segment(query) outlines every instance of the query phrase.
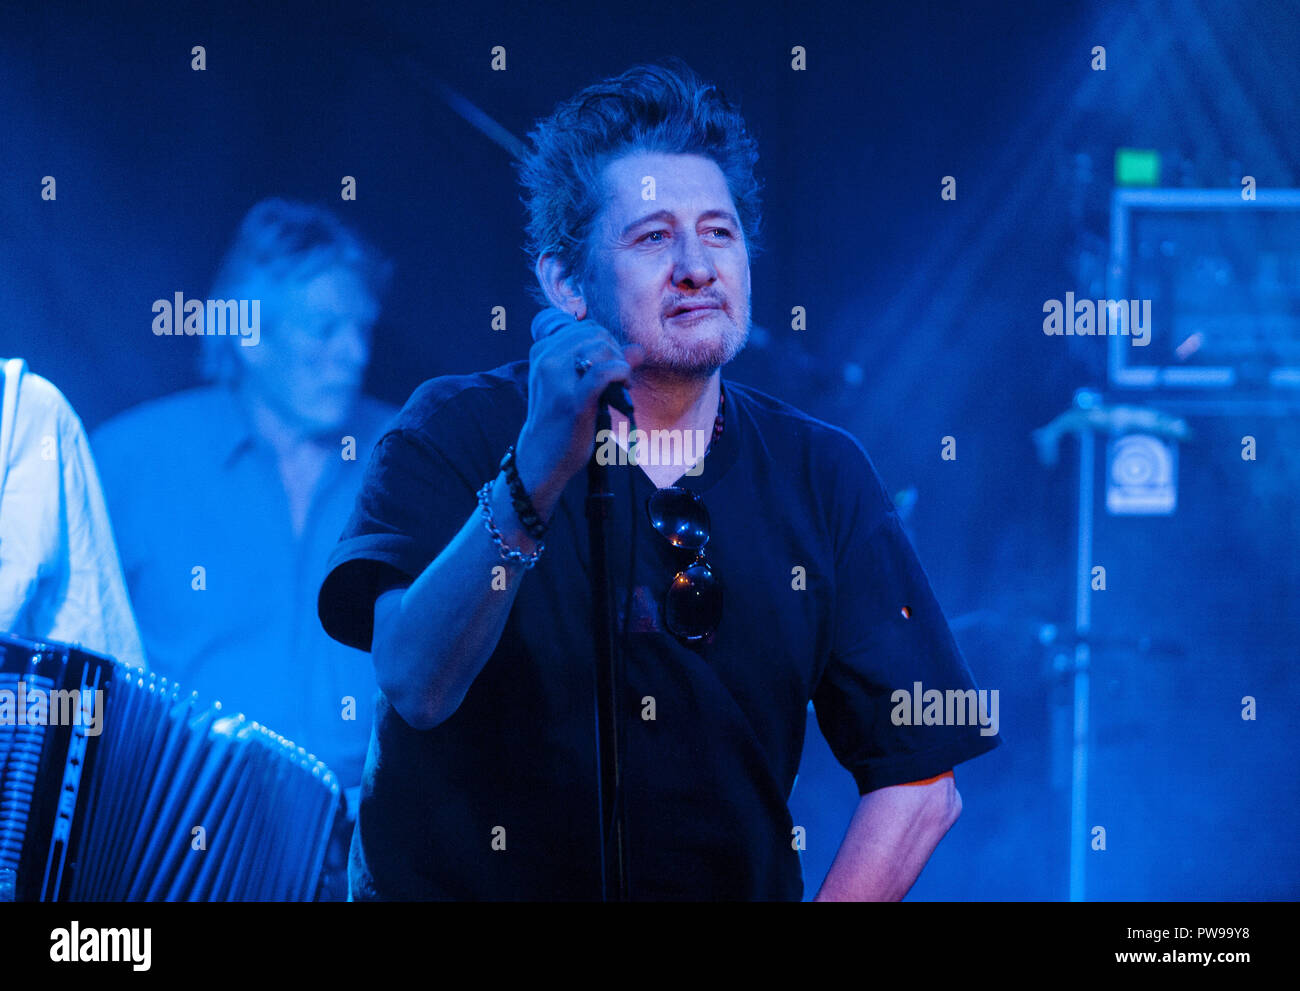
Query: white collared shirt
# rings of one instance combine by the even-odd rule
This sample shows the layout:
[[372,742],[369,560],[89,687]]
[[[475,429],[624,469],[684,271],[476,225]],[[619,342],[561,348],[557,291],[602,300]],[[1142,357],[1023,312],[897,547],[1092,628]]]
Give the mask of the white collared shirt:
[[77,644],[135,667],[145,667],[143,647],[131,607],[96,468],[81,420],[58,389],[45,379],[25,371],[25,362],[8,362],[5,377],[17,381],[17,396],[0,409],[0,630],[28,639]]

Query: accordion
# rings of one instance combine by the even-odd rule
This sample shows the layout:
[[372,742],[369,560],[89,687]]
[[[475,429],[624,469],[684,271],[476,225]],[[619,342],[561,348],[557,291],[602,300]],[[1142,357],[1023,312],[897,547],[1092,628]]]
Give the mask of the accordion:
[[73,646],[31,642],[0,633],[0,901],[306,901],[314,896],[340,798],[339,782],[323,763],[253,720],[223,713],[219,704],[206,706],[171,682]]

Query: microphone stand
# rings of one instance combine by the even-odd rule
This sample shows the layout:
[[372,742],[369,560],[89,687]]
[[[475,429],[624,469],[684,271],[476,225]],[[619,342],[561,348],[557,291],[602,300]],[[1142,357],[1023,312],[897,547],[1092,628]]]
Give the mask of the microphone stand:
[[[608,535],[614,497],[610,484],[608,466],[597,462],[598,443],[587,467],[588,491],[586,505],[591,553],[591,582],[596,660],[597,786],[601,818],[601,887],[602,901],[628,901],[625,818],[621,782],[619,710],[622,702],[624,681],[620,655],[615,646],[615,603],[609,576]],[[597,438],[612,426],[608,408],[602,400],[598,407],[596,423]]]

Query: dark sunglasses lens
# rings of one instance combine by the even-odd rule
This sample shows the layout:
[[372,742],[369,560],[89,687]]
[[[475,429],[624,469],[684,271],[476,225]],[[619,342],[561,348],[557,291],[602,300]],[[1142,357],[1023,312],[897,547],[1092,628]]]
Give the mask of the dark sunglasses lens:
[[649,498],[647,508],[652,526],[675,546],[696,552],[705,546],[709,538],[711,523],[708,512],[702,501],[690,490],[674,487],[658,490]]
[[675,577],[670,586],[665,601],[665,617],[667,627],[674,635],[688,639],[700,639],[714,632],[719,624],[722,608],[722,586],[708,565],[696,562]]

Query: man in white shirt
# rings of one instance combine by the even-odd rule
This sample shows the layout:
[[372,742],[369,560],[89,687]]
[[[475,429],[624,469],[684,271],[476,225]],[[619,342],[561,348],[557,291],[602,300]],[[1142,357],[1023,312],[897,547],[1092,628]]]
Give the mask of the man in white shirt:
[[58,389],[45,379],[26,371],[24,360],[13,359],[3,363],[3,402],[0,406],[0,630],[31,640],[77,644],[133,667],[145,667],[144,652],[129,598],[98,476],[81,420]]

